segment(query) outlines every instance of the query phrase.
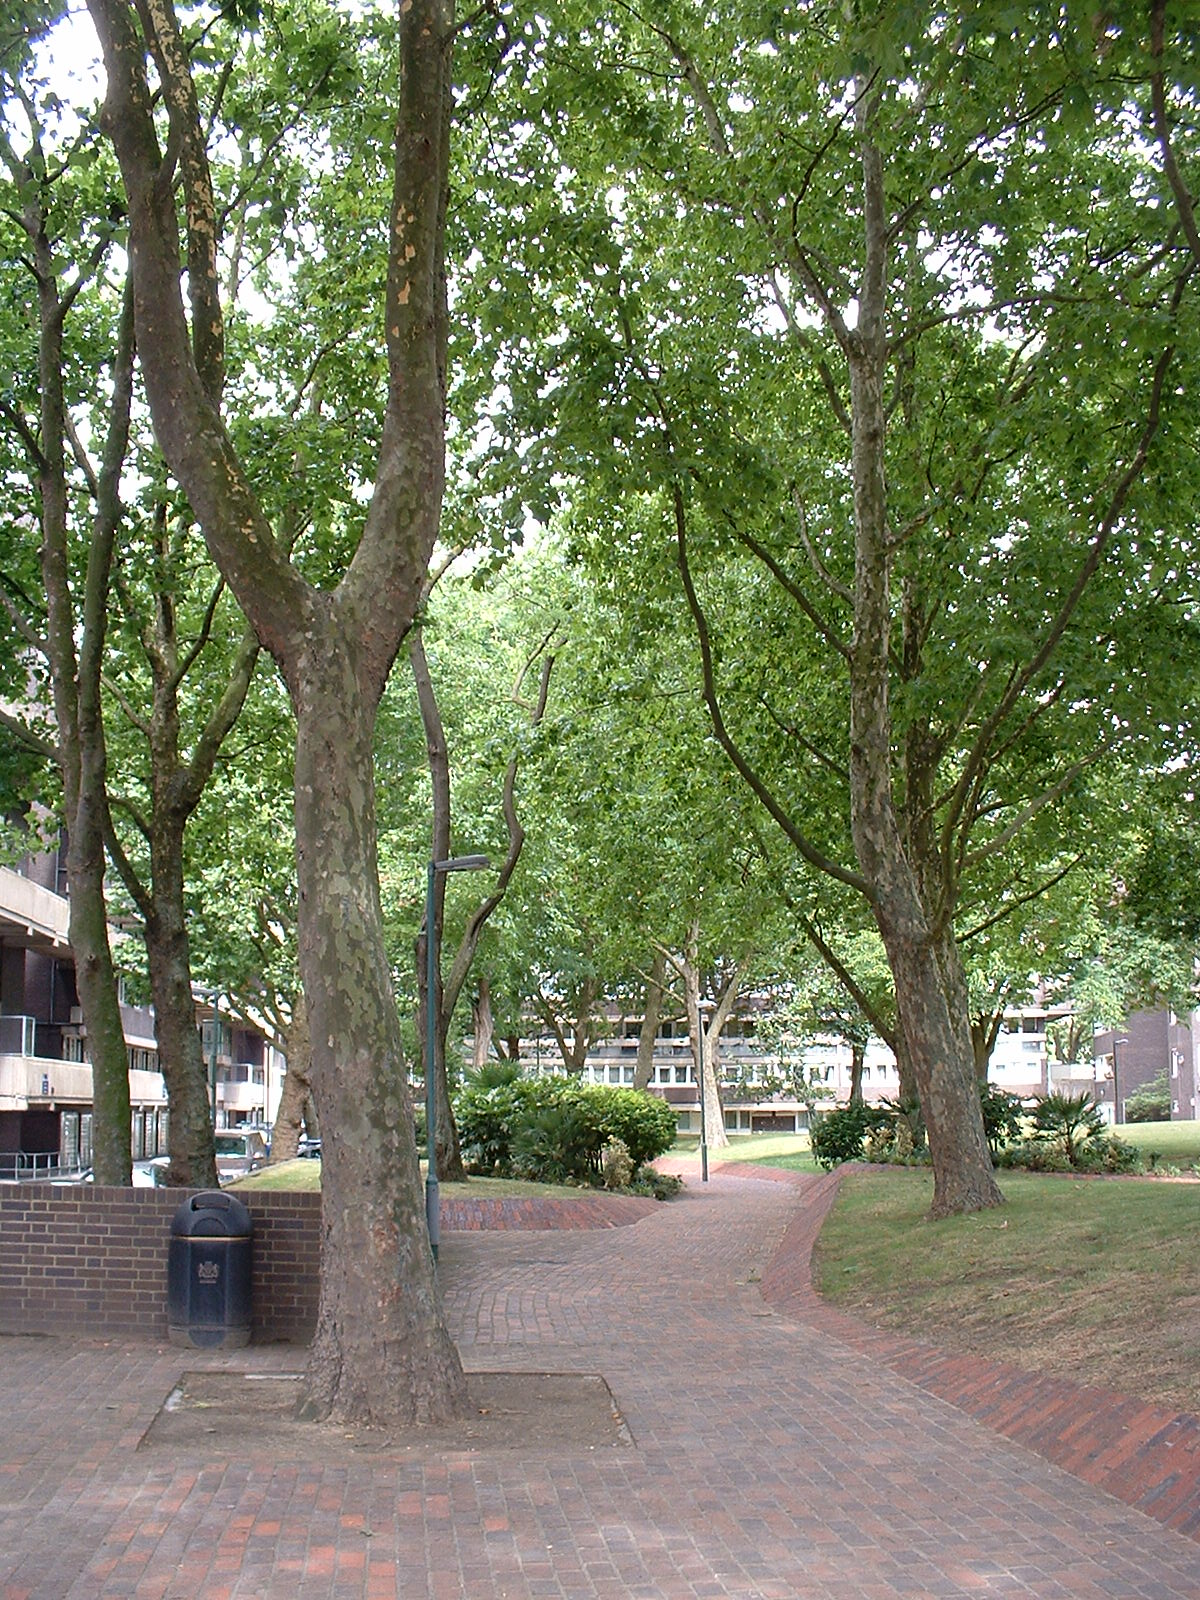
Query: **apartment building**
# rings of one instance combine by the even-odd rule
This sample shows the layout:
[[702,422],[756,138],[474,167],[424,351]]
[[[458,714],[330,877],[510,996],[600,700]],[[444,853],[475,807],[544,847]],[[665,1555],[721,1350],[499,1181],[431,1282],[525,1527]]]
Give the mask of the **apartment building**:
[[[69,911],[60,857],[53,853],[26,857],[16,869],[0,866],[0,1178],[75,1172],[90,1165],[92,1157],[92,1075],[68,938]],[[131,1146],[135,1160],[154,1156],[166,1150],[168,1119],[166,1090],[159,1071],[152,1013],[146,1008],[121,1005],[130,1072]]]
[[[779,1083],[788,1077],[777,1052],[767,1052],[758,1038],[754,1008],[728,1023],[720,1041],[720,1066],[725,1124],[730,1136],[762,1132],[799,1132],[808,1128],[809,1114],[805,1100]],[[1063,1010],[1032,1006],[1007,1012],[990,1059],[989,1080],[1026,1100],[1060,1086],[1047,1029]],[[649,1089],[674,1107],[680,1132],[699,1133],[700,1107],[691,1047],[685,1023],[666,1019],[657,1032]],[[633,1086],[641,1020],[612,1014],[608,1018],[609,1032],[588,1051],[583,1075],[589,1082]],[[806,1077],[817,1086],[819,1108],[845,1104],[849,1099],[853,1066],[852,1049],[846,1041],[831,1036],[807,1042],[798,1055]],[[866,1047],[862,1077],[863,1098],[874,1103],[899,1096],[899,1079],[893,1053],[877,1038]],[[520,1040],[521,1060],[528,1070],[538,1073],[562,1071],[561,1057],[551,1035],[543,1034]]]
[[[90,1167],[92,1159],[92,1072],[68,939],[69,911],[61,856],[54,852],[27,856],[14,868],[0,867],[0,1179],[73,1174]],[[219,996],[197,996],[197,1024],[208,1070],[215,1125],[219,1129],[270,1125],[277,1107],[286,1061],[260,1032],[222,1015]],[[121,1003],[128,1059],[131,1105],[131,1150],[134,1161],[150,1159],[167,1152],[169,1111],[164,1081],[159,1070],[153,1010]]]

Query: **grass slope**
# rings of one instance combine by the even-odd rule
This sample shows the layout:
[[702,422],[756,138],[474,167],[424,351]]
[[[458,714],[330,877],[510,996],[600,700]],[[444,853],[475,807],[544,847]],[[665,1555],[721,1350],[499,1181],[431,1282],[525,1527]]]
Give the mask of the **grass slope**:
[[964,1350],[1200,1412],[1200,1261],[1196,1249],[1200,1185],[1137,1179],[1085,1180],[1011,1172],[1000,1174],[1006,1206],[966,1217],[927,1222],[933,1179],[924,1171],[898,1169],[885,1173],[848,1173],[814,1254],[814,1281],[829,1300],[871,1322],[955,1349]]

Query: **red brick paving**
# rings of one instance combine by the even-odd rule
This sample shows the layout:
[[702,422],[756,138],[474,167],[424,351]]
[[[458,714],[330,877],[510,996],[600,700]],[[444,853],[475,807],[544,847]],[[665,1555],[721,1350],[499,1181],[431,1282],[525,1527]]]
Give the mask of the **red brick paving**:
[[838,1175],[808,1180],[806,1205],[790,1224],[763,1281],[763,1296],[779,1309],[842,1340],[990,1428],[1181,1533],[1200,1541],[1200,1418],[1130,1397],[968,1354],[955,1354],[866,1325],[823,1302],[812,1288],[810,1273],[811,1248],[837,1191]]
[[[721,1174],[632,1226],[565,1232],[444,1234],[442,1276],[449,1319],[470,1368],[604,1373],[635,1444],[587,1451],[567,1439],[540,1451],[348,1454],[333,1447],[320,1462],[276,1461],[247,1434],[201,1447],[137,1446],[184,1367],[269,1372],[295,1368],[296,1349],[257,1346],[221,1357],[154,1347],[17,1338],[0,1341],[0,1392],[5,1428],[0,1458],[0,1600],[956,1600],[1200,1600],[1200,1555],[1194,1542],[993,1431],[939,1395],[935,1384],[970,1392],[972,1375],[958,1360],[883,1339],[822,1307],[807,1284],[807,1250],[826,1191],[822,1182]],[[1023,1398],[1006,1390],[987,1401],[1019,1412]],[[1108,1470],[1127,1473],[1151,1434]]]

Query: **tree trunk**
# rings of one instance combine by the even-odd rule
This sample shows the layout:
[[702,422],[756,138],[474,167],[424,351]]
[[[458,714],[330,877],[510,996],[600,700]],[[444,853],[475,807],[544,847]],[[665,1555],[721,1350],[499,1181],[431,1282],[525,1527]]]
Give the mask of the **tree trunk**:
[[862,1081],[865,1062],[865,1047],[857,1041],[853,1041],[851,1045],[852,1052],[850,1082],[849,1103],[853,1105],[861,1105],[863,1101]]
[[490,987],[486,974],[480,974],[476,991],[472,1001],[472,1063],[474,1070],[478,1071],[487,1063],[490,1057],[494,1032],[494,1019],[490,998]]
[[76,987],[85,1025],[93,1082],[93,1168],[97,1184],[130,1185],[132,1173],[132,1139],[128,1055],[118,997],[117,981],[108,938],[107,909],[104,893],[104,853],[101,828],[89,805],[82,802],[67,810],[75,825],[68,835],[67,870],[69,893],[68,936],[75,963]]
[[[323,1132],[321,1297],[308,1371],[307,1415],[379,1424],[450,1418],[465,1409],[465,1380],[442,1315],[428,1239],[400,1030],[383,935],[376,857],[372,740],[379,701],[405,633],[414,622],[439,524],[444,484],[447,314],[445,260],[454,23],[453,0],[404,0],[396,27],[399,64],[383,319],[389,377],[373,489],[356,550],[333,592],[317,591],[289,561],[242,465],[220,411],[222,330],[216,249],[221,215],[212,187],[204,126],[181,29],[170,2],[135,8],[128,0],[87,0],[104,52],[107,88],[101,123],[114,141],[128,206],[139,351],[156,437],[202,528],[209,548],[262,642],[281,666],[296,715],[295,799],[300,967],[311,1022],[314,1092]],[[145,66],[151,45],[173,136],[169,153],[161,150]],[[185,247],[192,321],[183,308],[180,267]]]
[[426,1230],[409,1091],[390,973],[386,960],[377,878],[372,741],[374,717],[356,705],[352,644],[332,648],[327,634],[309,658],[297,695],[296,808],[300,959],[311,1027],[313,1089],[323,1129],[323,1240],[320,1307],[308,1368],[310,1415],[431,1421],[460,1414],[466,1400],[461,1365],[445,1330]]
[[111,375],[113,391],[79,615],[74,602],[68,536],[70,517],[65,458],[68,412],[63,388],[65,307],[60,297],[54,248],[48,229],[45,194],[30,168],[29,199],[22,217],[38,280],[40,436],[36,465],[42,539],[40,557],[47,607],[45,645],[52,683],[68,842],[69,936],[92,1070],[94,1172],[97,1183],[127,1186],[131,1181],[131,1113],[128,1056],[109,939],[105,895],[106,751],[100,693],[109,586],[115,537],[121,514],[119,483],[126,453],[133,360],[133,308],[128,283]]
[[657,948],[653,951],[651,972],[647,978],[643,1019],[640,1030],[633,1088],[644,1091],[651,1081],[654,1067],[654,1054],[662,1008],[666,958],[662,950]]
[[[270,1158],[271,1165],[297,1157],[300,1134],[311,1097],[311,1046],[305,1001],[302,992],[295,997],[286,1038],[287,1069],[284,1077],[280,1100],[272,1132]],[[315,1136],[315,1130],[309,1127],[309,1136]]]
[[[855,535],[854,632],[850,656],[851,695],[850,734],[851,822],[855,850],[895,982],[897,1009],[926,1124],[935,1183],[933,1217],[1002,1204],[1003,1198],[994,1179],[975,1082],[965,994],[956,992],[962,968],[950,954],[953,937],[930,919],[895,809],[892,770],[893,729],[889,701],[891,619],[891,565],[885,476],[887,336],[885,325],[887,230],[882,156],[869,135],[871,100],[864,84],[857,111],[862,137],[865,254],[856,327],[841,334],[850,376]],[[936,913],[948,929],[952,901]]]
[[719,1077],[716,1067],[717,1048],[712,1026],[706,1028],[701,1003],[699,972],[695,961],[689,958],[682,963],[691,1046],[698,1090],[702,1089],[702,1138],[709,1149],[728,1146],[729,1140],[725,1124]]

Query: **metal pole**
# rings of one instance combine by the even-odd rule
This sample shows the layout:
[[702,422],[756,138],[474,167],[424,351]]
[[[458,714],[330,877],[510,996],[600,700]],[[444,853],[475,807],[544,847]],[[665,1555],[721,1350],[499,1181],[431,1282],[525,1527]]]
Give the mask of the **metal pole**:
[[700,1135],[701,1179],[705,1184],[709,1181],[708,1160],[705,1072],[707,1050],[706,1045],[706,1034],[703,1005],[697,1007],[699,1058],[698,1064],[700,1111],[701,1122]]
[[426,1215],[432,1258],[437,1261],[440,1231],[439,1186],[436,1165],[436,1080],[435,1061],[436,1033],[435,988],[439,966],[434,914],[435,879],[438,873],[484,870],[492,865],[486,854],[470,854],[441,860],[433,859],[428,863],[426,909],[427,974],[426,1062],[425,1071],[427,1137]]
[[1114,1108],[1114,1125],[1120,1125],[1123,1120],[1119,1087],[1118,1064],[1118,1044],[1126,1041],[1119,1040],[1114,1036],[1112,1043]]
[[425,1071],[426,1127],[426,1219],[432,1258],[437,1261],[440,1235],[439,1186],[436,1165],[436,1091],[435,1056],[436,1034],[435,999],[435,981],[437,969],[437,953],[435,948],[434,905],[437,863],[431,859],[427,874],[426,923],[426,1038]]
[[209,996],[212,1008],[212,1014],[209,1059],[210,1090],[212,1125],[215,1133],[217,1126],[217,1067],[219,1024],[219,991],[213,990]]

